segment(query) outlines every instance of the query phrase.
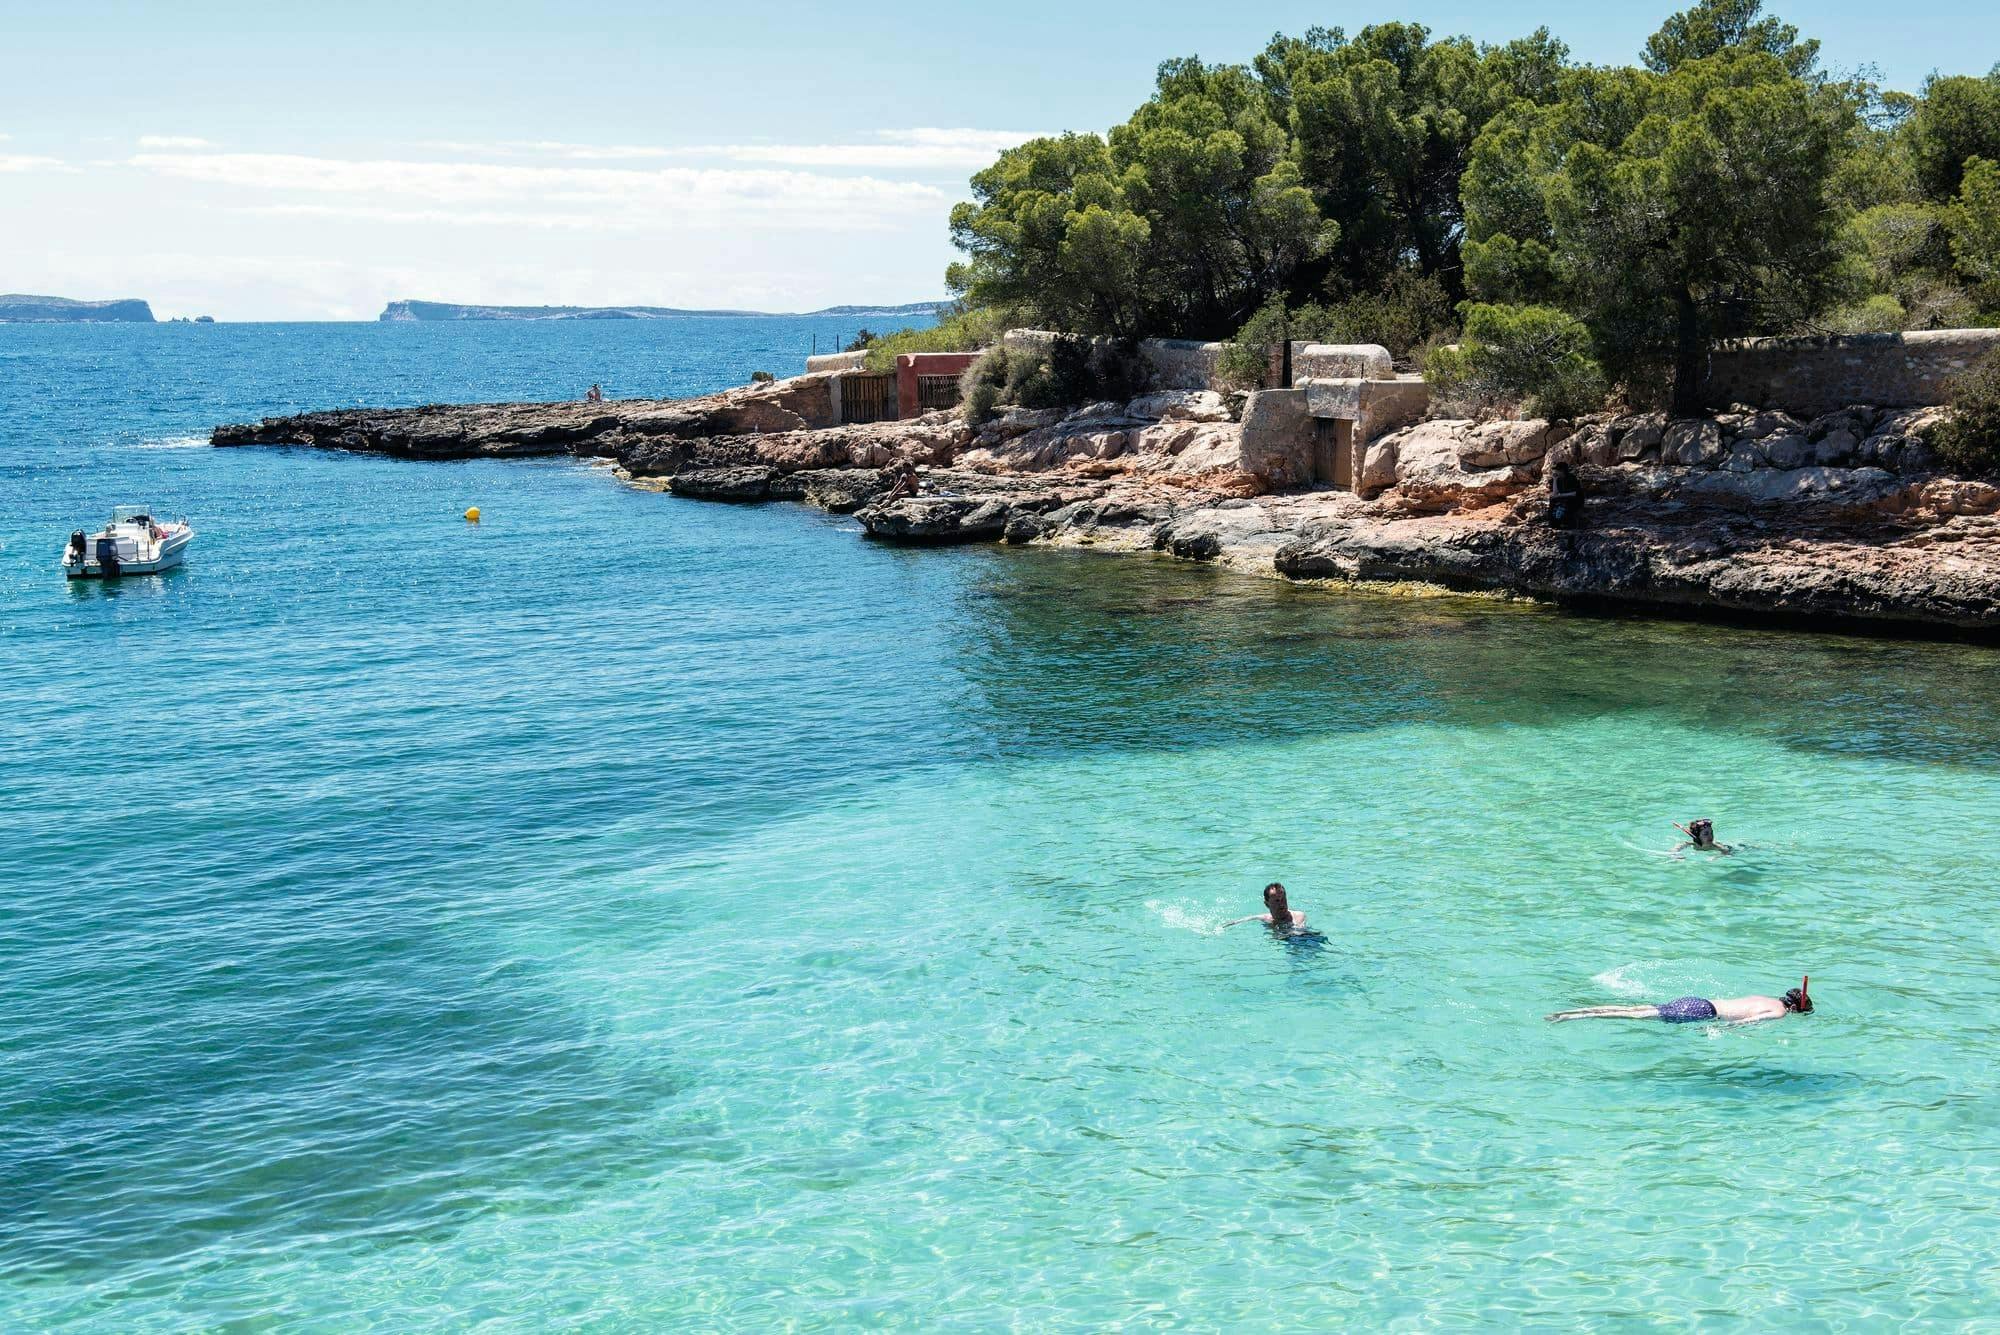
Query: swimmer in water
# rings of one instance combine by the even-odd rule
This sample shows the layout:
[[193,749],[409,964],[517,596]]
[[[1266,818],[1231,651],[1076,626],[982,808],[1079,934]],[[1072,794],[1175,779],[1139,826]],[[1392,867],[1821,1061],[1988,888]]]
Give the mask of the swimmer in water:
[[1718,843],[1714,837],[1712,822],[1704,817],[1692,820],[1688,826],[1675,825],[1689,838],[1675,848],[1676,853],[1691,847],[1699,851],[1717,852],[1726,855],[1734,851],[1731,846]]
[[1306,914],[1289,907],[1286,890],[1282,884],[1274,882],[1265,887],[1263,897],[1267,912],[1263,914],[1234,920],[1224,925],[1225,929],[1247,922],[1260,921],[1270,926],[1277,931],[1302,931],[1306,926]]
[[1740,1024],[1784,1018],[1792,1014],[1810,1014],[1814,1008],[1808,992],[1809,977],[1805,977],[1798,988],[1789,990],[1780,998],[1759,995],[1717,1000],[1688,996],[1664,1004],[1652,1005],[1593,1007],[1554,1013],[1544,1017],[1551,1022],[1596,1018],[1658,1020],[1671,1024],[1711,1021]]

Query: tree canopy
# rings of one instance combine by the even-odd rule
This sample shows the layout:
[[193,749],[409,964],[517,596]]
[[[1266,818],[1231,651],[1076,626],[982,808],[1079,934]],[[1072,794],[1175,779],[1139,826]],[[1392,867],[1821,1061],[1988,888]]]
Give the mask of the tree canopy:
[[[1704,351],[1713,340],[1745,333],[1938,326],[2000,309],[2000,75],[1932,79],[1918,96],[1823,72],[1817,43],[1750,0],[1704,0],[1667,18],[1629,67],[1577,66],[1547,29],[1495,46],[1401,22],[1274,36],[1246,66],[1179,58],[1161,64],[1151,96],[1108,135],[1068,134],[1020,144],[975,175],[950,224],[963,258],[947,274],[966,308],[1076,334],[1262,339],[1272,330],[1386,343],[1400,354],[1441,335],[1455,305],[1540,306],[1577,318],[1610,377],[1643,396],[1671,386],[1680,407],[1693,405]],[[1513,331],[1533,322],[1486,311],[1488,327]]]

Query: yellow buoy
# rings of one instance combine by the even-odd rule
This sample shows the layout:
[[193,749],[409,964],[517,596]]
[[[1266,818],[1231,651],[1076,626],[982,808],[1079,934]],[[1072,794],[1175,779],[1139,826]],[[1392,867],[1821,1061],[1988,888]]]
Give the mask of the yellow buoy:
[[479,523],[481,513],[478,507],[474,506],[467,509],[464,514],[465,521],[475,523]]

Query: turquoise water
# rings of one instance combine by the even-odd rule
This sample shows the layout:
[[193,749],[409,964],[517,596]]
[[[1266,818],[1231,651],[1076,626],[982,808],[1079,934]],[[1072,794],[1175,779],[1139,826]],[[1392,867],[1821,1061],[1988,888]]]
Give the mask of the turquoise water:
[[[185,444],[214,421],[314,403],[565,394],[581,383],[690,389],[740,380],[762,355],[704,330],[698,355],[658,325],[0,330],[0,1190],[0,1325],[10,1329],[838,1328],[1783,1325],[1844,1329],[1991,1317],[2000,1280],[1996,867],[2000,683],[1990,649],[1587,618],[1495,602],[1342,596],[1146,559],[995,549],[916,553],[866,544],[848,521],[793,507],[724,508],[622,489],[604,471],[562,462],[434,464]],[[159,579],[67,587],[53,565],[71,527],[141,498],[191,514],[201,532],[187,568]],[[1565,1005],[1781,990],[1809,970],[1818,1014],[1747,1029],[1541,1022]],[[1282,878],[1323,941],[1218,928]],[[1672,821],[1701,813],[1742,853],[1675,860]]]

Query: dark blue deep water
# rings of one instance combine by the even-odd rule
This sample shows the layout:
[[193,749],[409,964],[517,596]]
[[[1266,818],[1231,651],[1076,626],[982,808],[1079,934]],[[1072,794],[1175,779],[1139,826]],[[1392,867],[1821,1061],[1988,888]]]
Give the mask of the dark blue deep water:
[[[1850,1329],[1990,1317],[2000,1304],[2000,1021],[2000,684],[1989,649],[1573,617],[1520,603],[1329,594],[1146,558],[996,549],[917,553],[867,544],[849,521],[790,506],[716,507],[621,487],[607,471],[567,461],[432,463],[203,444],[213,423],[336,404],[691,393],[801,368],[812,330],[801,322],[720,320],[636,324],[0,327],[0,1329],[713,1329],[1789,1325]],[[66,586],[55,564],[68,532],[142,501],[199,529],[187,567],[162,577]],[[1820,1013],[1761,1027],[1543,1024],[1561,1006],[1781,990],[1809,970]],[[1242,925],[1276,877],[1322,936],[1289,944]],[[1742,851],[1675,859],[1673,821],[1703,814]]]

